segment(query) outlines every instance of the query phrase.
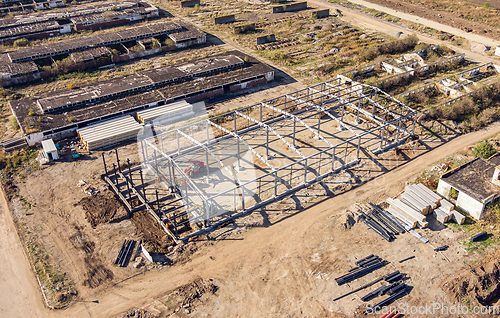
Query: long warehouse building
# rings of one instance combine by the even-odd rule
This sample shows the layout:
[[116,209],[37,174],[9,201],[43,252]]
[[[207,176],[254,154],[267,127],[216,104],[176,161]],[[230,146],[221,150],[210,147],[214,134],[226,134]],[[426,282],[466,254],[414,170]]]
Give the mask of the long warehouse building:
[[10,101],[10,107],[29,143],[32,144],[43,139],[52,138],[56,140],[75,135],[76,129],[123,114],[140,111],[147,108],[165,105],[176,101],[185,100],[189,103],[206,100],[262,84],[274,80],[274,69],[252,57],[238,51],[230,51],[224,53],[164,67],[145,71],[130,75],[96,83],[75,89],[67,89],[43,94],[39,96]]

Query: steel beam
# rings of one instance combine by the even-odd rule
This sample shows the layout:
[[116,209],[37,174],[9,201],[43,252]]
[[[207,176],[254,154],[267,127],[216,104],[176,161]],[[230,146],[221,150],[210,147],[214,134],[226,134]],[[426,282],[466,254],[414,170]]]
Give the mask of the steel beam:
[[265,107],[272,109],[284,115],[294,119],[297,121],[310,131],[319,139],[325,142],[329,147],[333,147],[333,144],[332,144],[322,136],[318,133],[315,131],[298,117],[297,116],[279,109],[267,104],[263,102],[261,104]]
[[189,140],[201,147],[207,152],[218,162],[220,166],[226,170],[234,179],[237,185],[243,184],[242,183],[236,175],[220,160],[219,159],[207,146],[201,143],[195,139],[186,134],[180,130],[178,130],[181,135],[182,135]]
[[284,137],[279,134],[273,129],[268,125],[264,123],[254,119],[236,110],[235,109],[234,113],[255,123],[262,127],[266,128],[270,131],[281,140],[291,149],[304,159],[306,158],[297,148],[285,140]]
[[265,163],[265,165],[269,167],[272,171],[275,171],[276,169],[268,163],[268,161],[251,147],[243,138],[236,133],[232,132],[229,130],[219,125],[214,123],[207,119],[208,122],[213,126],[240,140],[256,157]]
[[[290,98],[291,99],[315,108],[325,113],[327,116],[336,121],[343,127],[349,131],[357,136],[359,136],[359,134],[353,130],[347,125],[336,117],[329,113],[326,108],[317,105],[313,103],[307,102],[295,97],[286,94],[286,98]],[[325,93],[316,90],[314,89],[310,89],[316,91],[319,93]]]

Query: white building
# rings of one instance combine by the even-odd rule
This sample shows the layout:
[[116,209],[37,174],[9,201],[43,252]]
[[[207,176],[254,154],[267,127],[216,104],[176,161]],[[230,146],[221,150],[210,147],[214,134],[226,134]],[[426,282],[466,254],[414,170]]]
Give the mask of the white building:
[[496,155],[486,160],[479,157],[472,160],[444,174],[441,178],[438,185],[437,192],[446,198],[451,199],[450,193],[453,188],[459,194],[456,198],[456,205],[476,219],[480,219],[483,215],[484,209],[488,203],[495,202],[500,196],[500,182],[499,178],[500,168],[500,156]]
[[59,159],[58,151],[52,139],[50,139],[42,141],[43,154],[46,160],[51,161]]

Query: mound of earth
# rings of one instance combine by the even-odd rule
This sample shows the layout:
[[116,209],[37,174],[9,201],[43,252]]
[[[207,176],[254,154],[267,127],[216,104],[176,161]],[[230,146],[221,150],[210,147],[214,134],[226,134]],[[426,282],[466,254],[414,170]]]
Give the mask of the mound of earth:
[[466,299],[470,300],[471,304],[487,306],[500,306],[500,250],[493,254],[486,256],[484,260],[480,263],[466,268],[453,275],[446,278],[441,282],[441,288],[447,293],[449,297],[457,301],[462,302]]
[[211,296],[215,295],[219,288],[219,287],[214,284],[212,279],[205,280],[201,278],[199,278],[188,284],[182,286],[177,289],[171,293],[168,297],[170,301],[168,305],[169,310],[176,312],[181,311],[179,310],[184,309],[190,312],[191,307],[195,307],[204,301]]
[[86,218],[91,225],[94,229],[98,224],[106,223],[112,220],[115,215],[117,211],[121,206],[120,202],[111,191],[105,191],[107,192],[96,194],[98,195],[85,197],[79,201],[76,205],[81,205],[85,212]]
[[347,210],[344,210],[341,214],[334,216],[335,228],[341,230],[347,230],[351,228],[356,222],[356,216],[351,212]]
[[168,253],[168,247],[175,245],[175,243],[147,211],[143,210],[134,212],[131,220],[136,228],[136,233],[140,235],[143,241],[144,247],[150,252],[164,253]]

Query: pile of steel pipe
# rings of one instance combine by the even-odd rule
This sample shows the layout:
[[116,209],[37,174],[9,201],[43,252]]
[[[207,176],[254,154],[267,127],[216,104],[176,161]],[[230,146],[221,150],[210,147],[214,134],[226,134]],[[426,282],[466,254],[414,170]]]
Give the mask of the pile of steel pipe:
[[125,240],[122,246],[114,263],[115,265],[119,265],[121,267],[126,267],[134,249],[136,241],[132,240]]
[[386,294],[391,295],[390,296],[378,303],[371,307],[367,309],[366,314],[371,314],[375,312],[383,307],[388,305],[392,303],[394,301],[407,294],[411,291],[412,287],[403,283],[394,287],[388,291],[387,290]]
[[377,256],[371,255],[370,257],[363,260],[357,262],[357,267],[352,269],[346,274],[335,279],[339,286],[357,279],[366,275],[388,264],[388,262],[382,259]]
[[373,209],[369,215],[360,210],[358,210],[363,216],[364,222],[367,226],[373,230],[383,238],[389,242],[392,242],[396,238],[395,234],[396,235],[400,233],[397,226],[390,221],[377,211]]

